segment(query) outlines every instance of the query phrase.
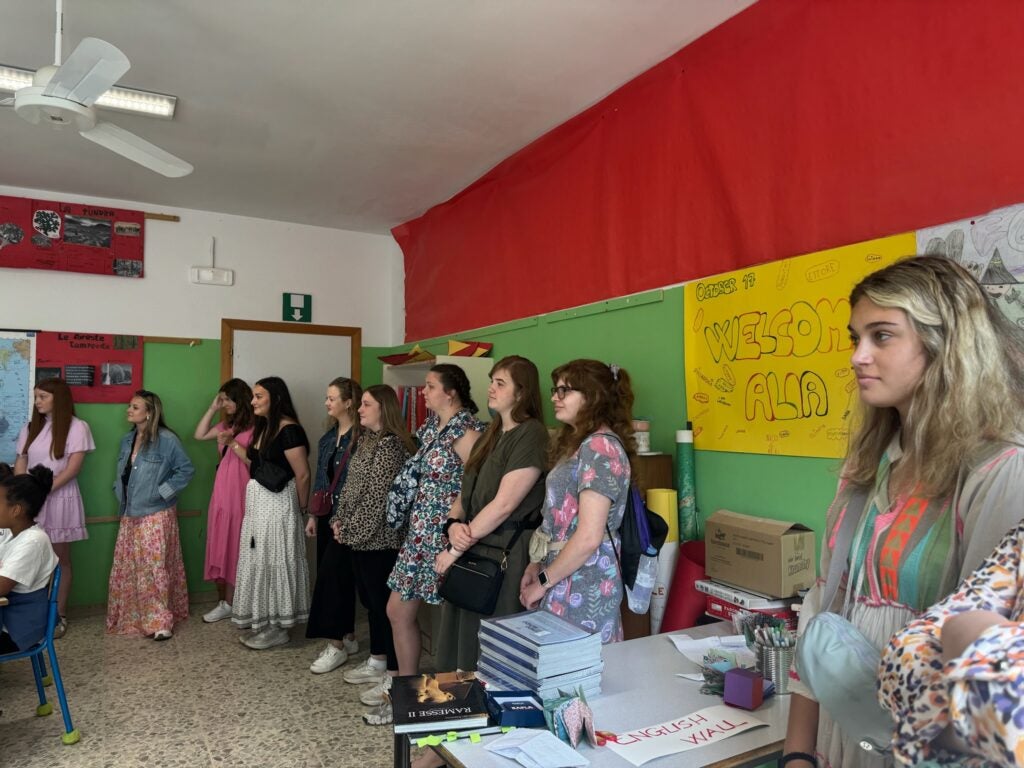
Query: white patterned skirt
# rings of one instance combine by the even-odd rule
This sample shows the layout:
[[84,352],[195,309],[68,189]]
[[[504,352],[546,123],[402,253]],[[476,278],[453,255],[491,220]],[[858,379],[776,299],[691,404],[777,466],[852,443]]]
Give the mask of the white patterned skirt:
[[299,509],[296,485],[294,479],[279,493],[273,493],[252,479],[246,486],[245,511],[240,534],[239,555],[232,615],[234,625],[259,630],[269,626],[288,627],[308,620],[310,604],[310,589],[303,521]]

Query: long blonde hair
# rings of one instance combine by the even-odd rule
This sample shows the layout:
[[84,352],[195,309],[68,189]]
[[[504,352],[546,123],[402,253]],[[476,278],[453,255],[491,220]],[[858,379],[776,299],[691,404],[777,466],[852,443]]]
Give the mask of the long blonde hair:
[[865,297],[880,307],[902,309],[923,344],[926,358],[926,368],[915,391],[903,425],[895,408],[879,408],[861,404],[862,418],[851,442],[841,475],[856,486],[873,486],[881,457],[894,436],[901,431],[904,470],[920,494],[932,497],[946,496],[955,489],[961,469],[967,465],[985,442],[1007,440],[1024,431],[1024,333],[1007,319],[968,271],[943,256],[909,257],[867,276],[850,293],[850,307]]

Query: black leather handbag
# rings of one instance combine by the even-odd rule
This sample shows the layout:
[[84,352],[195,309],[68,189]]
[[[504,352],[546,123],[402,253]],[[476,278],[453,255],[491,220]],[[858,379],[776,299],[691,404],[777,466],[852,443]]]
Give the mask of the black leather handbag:
[[439,595],[448,602],[456,606],[488,617],[494,613],[508,563],[508,555],[526,526],[520,525],[504,549],[500,562],[492,558],[475,554],[470,550],[461,556],[453,563],[439,587]]
[[279,465],[269,461],[260,461],[252,475],[252,479],[256,480],[261,486],[274,493],[280,493],[288,484],[292,477],[290,473]]

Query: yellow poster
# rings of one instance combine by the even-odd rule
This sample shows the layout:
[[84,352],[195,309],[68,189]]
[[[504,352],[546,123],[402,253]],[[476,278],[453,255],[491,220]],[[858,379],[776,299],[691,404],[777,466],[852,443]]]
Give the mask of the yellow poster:
[[850,361],[852,350],[848,329],[850,289],[866,275],[915,251],[915,234],[909,233],[774,262],[692,282],[685,285],[684,324],[687,406],[696,449],[818,457],[843,457],[847,447],[851,420],[858,396]]

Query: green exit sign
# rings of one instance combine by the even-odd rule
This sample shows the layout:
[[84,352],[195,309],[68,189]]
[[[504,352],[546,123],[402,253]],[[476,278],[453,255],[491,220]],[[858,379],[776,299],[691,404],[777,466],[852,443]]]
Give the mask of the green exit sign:
[[288,293],[283,293],[283,320],[286,321],[312,323],[312,298],[310,294]]

